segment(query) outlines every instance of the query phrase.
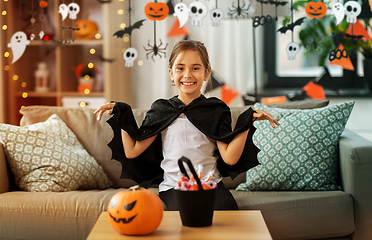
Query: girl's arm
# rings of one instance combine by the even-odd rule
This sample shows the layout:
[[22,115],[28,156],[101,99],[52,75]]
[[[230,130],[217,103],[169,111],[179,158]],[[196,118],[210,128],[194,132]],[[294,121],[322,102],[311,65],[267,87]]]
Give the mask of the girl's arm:
[[226,143],[218,141],[217,142],[217,146],[222,158],[226,164],[231,165],[233,165],[237,163],[241,156],[243,152],[246,140],[248,133],[249,130],[243,132],[236,135],[230,143]]
[[[138,156],[143,152],[152,144],[155,139],[157,135],[141,141],[137,141],[131,138],[129,134],[126,131],[122,130],[122,140],[125,153],[126,157],[129,159],[134,158]],[[98,108],[94,113],[95,114],[99,113],[97,119],[99,122],[102,118],[102,116],[106,110],[108,114],[112,114],[115,103],[106,103]]]
[[[217,142],[217,146],[222,158],[226,164],[231,165],[233,165],[237,163],[241,156],[243,152],[248,133],[249,130],[243,132],[236,135],[230,143],[226,143],[218,141]],[[270,114],[263,110],[256,110],[253,114],[253,119],[256,120],[268,120],[273,128],[277,125],[279,126],[280,124],[277,119],[273,118]]]
[[131,138],[129,134],[126,131],[122,130],[122,140],[126,157],[129,159],[135,158],[145,151],[154,141],[156,139],[157,135],[154,136],[140,141],[137,141]]

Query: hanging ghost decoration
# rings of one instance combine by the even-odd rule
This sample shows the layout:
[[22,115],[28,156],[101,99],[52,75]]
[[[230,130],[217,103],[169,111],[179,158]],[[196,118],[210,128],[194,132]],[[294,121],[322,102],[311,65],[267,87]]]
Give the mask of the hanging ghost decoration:
[[332,14],[335,16],[336,20],[336,25],[338,25],[343,19],[345,15],[345,10],[343,4],[339,2],[338,2],[332,5]]
[[345,10],[346,20],[348,23],[356,23],[357,19],[357,17],[361,12],[361,6],[358,2],[354,1],[347,1],[344,6]]
[[291,42],[287,45],[286,50],[288,58],[288,60],[295,60],[296,56],[296,55],[299,51],[299,44],[295,42]]
[[21,31],[18,31],[12,35],[10,43],[8,43],[7,47],[12,49],[13,57],[12,64],[18,60],[23,54],[25,50],[27,45],[31,43],[29,42],[31,41],[27,40],[27,37],[25,33]]
[[60,13],[62,17],[62,21],[64,21],[67,17],[69,13],[69,10],[67,5],[65,4],[60,4],[58,13]]
[[80,8],[78,4],[74,3],[70,3],[68,6],[68,8],[69,18],[73,20],[77,19],[77,15],[80,11]]
[[205,4],[201,2],[191,2],[188,7],[190,11],[189,15],[190,15],[191,20],[191,24],[194,26],[201,26],[202,24],[202,20],[207,14],[207,8]]
[[125,67],[133,67],[134,63],[134,62],[137,58],[138,56],[138,51],[134,48],[131,47],[127,49],[126,50],[123,55],[123,57],[125,61]]
[[189,10],[186,4],[182,3],[179,3],[175,5],[174,9],[175,13],[172,15],[175,16],[178,18],[180,26],[178,27],[181,28],[187,23],[189,16]]

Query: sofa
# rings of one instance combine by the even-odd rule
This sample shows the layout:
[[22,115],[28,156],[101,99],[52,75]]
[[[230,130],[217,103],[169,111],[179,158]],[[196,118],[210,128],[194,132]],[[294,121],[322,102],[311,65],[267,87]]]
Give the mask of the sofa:
[[[19,110],[22,115],[20,126],[28,126],[32,124],[45,121],[53,114],[57,114],[72,131],[85,149],[97,162],[112,183],[110,187],[105,189],[98,189],[78,190],[63,192],[32,192],[20,190],[14,181],[14,176],[7,162],[4,148],[0,143],[0,239],[86,239],[102,211],[106,211],[109,201],[114,194],[136,184],[132,180],[120,179],[121,169],[120,163],[111,159],[111,150],[106,146],[113,136],[110,126],[105,122],[110,116],[105,113],[102,121],[97,121],[92,109],[86,108],[74,108],[39,106],[30,106]],[[234,189],[246,180],[245,172],[233,180],[227,178],[223,180],[237,201],[240,210],[260,210],[264,218],[273,239],[347,239],[362,240],[371,239],[372,235],[372,142],[365,139],[346,128],[340,137],[338,146],[339,166],[339,183],[343,190],[329,191],[238,191]],[[133,109],[134,115],[139,125],[146,114],[144,110]],[[232,108],[233,125],[235,119],[245,108]],[[157,187],[152,185],[149,189],[157,193]],[[295,107],[292,103],[287,108]]]

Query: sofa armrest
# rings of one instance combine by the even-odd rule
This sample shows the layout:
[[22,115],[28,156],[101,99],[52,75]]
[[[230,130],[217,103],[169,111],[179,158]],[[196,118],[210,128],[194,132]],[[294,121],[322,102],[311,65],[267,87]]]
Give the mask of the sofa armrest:
[[355,231],[353,234],[353,239],[369,239],[372,235],[372,200],[372,142],[349,130],[345,130],[341,137],[339,142],[340,164],[340,173],[342,188],[353,197],[354,209]]
[[4,151],[3,146],[0,142],[0,194],[9,191],[9,176],[8,171],[7,164],[5,156],[5,152]]

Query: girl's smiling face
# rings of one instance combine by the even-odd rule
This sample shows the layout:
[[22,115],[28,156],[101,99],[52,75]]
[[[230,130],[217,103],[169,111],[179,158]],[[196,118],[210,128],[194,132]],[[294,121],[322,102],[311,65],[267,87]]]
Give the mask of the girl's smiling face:
[[178,98],[186,105],[195,99],[199,97],[203,82],[209,79],[210,69],[206,69],[201,60],[199,52],[195,50],[187,50],[177,56],[171,69],[169,69],[169,73],[171,78],[178,90],[179,95]]

